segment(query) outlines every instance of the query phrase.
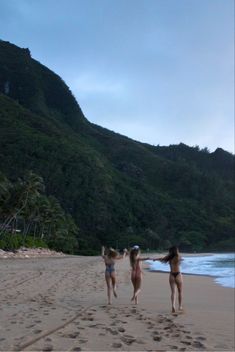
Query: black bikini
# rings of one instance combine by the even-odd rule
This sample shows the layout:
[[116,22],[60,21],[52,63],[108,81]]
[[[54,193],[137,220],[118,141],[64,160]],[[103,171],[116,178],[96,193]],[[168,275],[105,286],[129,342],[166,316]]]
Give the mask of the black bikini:
[[174,277],[175,278],[181,273],[179,272],[171,272],[170,275],[171,273]]

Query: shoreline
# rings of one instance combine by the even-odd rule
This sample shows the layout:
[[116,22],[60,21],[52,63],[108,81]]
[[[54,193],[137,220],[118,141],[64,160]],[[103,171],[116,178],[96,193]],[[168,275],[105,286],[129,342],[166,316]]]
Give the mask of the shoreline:
[[[194,276],[211,277],[216,284],[222,287],[235,289],[234,274],[234,266],[235,252],[230,252],[228,253],[208,253],[204,254],[202,253],[198,253],[193,255],[188,253],[181,253],[182,260],[181,267],[181,272],[183,276],[192,275]],[[156,264],[150,260],[147,263],[149,267],[148,270],[151,272],[156,272],[169,273],[169,267],[164,267],[158,263]],[[222,265],[222,261],[224,264]]]
[[[214,277],[214,279],[218,278],[218,276],[214,276],[207,274],[203,274],[189,273],[185,273],[181,271],[181,274],[184,276],[192,276],[207,277],[213,279]],[[148,268],[145,268],[146,271],[154,273],[158,273],[169,274],[169,272],[161,270],[152,270]],[[224,286],[220,284],[215,282],[218,285],[224,288],[226,288],[235,289],[235,288],[231,287]]]

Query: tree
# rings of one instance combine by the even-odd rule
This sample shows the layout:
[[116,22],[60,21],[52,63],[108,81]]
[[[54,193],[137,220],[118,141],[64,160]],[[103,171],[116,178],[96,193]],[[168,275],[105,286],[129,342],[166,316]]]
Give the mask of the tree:
[[15,186],[12,190],[11,195],[11,202],[10,200],[11,207],[9,207],[9,213],[2,227],[0,234],[4,233],[7,229],[12,223],[17,221],[17,217],[22,215],[23,211],[27,212],[27,208],[31,204],[33,204],[40,195],[40,192],[44,191],[44,186],[42,177],[39,176],[31,171],[28,171],[24,179],[19,179]]

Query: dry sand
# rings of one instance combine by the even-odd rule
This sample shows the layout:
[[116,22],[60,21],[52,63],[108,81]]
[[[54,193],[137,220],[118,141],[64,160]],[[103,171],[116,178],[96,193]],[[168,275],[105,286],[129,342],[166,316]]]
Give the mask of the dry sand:
[[107,306],[106,289],[104,278],[104,265],[101,257],[80,257],[66,256],[54,258],[0,259],[1,273],[0,300],[0,351],[140,351],[234,351],[234,289],[219,287],[210,277],[190,276],[184,276],[184,314],[172,315],[170,311],[170,293],[168,283],[168,274],[144,271],[143,286],[139,306],[134,306],[130,301],[132,291],[128,258],[117,262],[118,298],[114,298],[111,306]]

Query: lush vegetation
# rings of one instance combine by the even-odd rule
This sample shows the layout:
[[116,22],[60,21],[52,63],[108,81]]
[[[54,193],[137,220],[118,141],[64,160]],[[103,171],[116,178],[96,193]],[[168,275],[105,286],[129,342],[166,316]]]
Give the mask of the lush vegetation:
[[0,239],[0,247],[6,250],[11,249],[15,249],[21,246],[32,246],[49,247],[72,254],[78,250],[78,243],[77,239],[78,229],[71,216],[64,212],[57,199],[52,196],[45,196],[44,192],[45,188],[41,177],[32,172],[28,172],[23,179],[19,179],[14,183],[11,182],[0,172],[0,212],[1,216]]
[[[21,225],[21,237],[25,240],[30,238],[41,239],[43,233],[46,244],[52,248],[63,249],[71,253],[92,253],[99,249],[101,244],[122,248],[137,243],[142,247],[153,249],[166,248],[173,244],[179,245],[181,249],[193,251],[216,250],[234,250],[234,156],[219,148],[212,154],[206,149],[202,150],[182,144],[167,147],[153,146],[137,142],[88,122],[70,91],[61,78],[36,61],[32,59],[28,49],[21,49],[9,43],[0,41],[0,112],[0,168],[1,172],[0,189],[7,187],[8,191],[1,199],[0,223],[2,224],[11,219],[11,230]],[[13,196],[15,187],[19,189],[28,182],[29,175],[38,180],[41,188],[37,190],[36,200],[22,208],[23,196]],[[48,206],[57,207],[58,212],[48,214],[47,224],[43,227],[40,203]]]

